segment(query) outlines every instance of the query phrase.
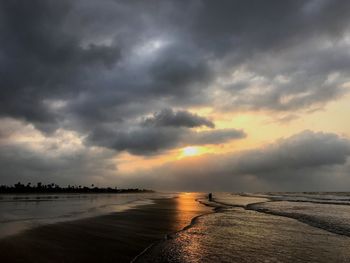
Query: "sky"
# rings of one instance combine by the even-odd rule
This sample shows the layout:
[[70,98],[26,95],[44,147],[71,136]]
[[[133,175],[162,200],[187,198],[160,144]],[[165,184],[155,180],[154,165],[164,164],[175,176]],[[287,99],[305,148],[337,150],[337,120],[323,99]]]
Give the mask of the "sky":
[[350,189],[350,1],[334,0],[269,0],[265,1],[207,0],[137,0],[129,1],[107,0],[36,0],[26,1],[0,0],[0,184],[39,182],[47,183],[148,188],[159,190],[204,191],[346,191]]

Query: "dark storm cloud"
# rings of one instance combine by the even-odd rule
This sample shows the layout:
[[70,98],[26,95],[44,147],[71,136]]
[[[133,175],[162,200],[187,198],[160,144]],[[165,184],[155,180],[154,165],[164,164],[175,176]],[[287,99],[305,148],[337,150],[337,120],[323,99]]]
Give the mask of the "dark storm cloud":
[[349,169],[350,144],[349,140],[330,133],[317,133],[309,131],[305,131],[288,138],[278,140],[274,143],[263,148],[237,153],[221,155],[210,155],[184,159],[170,163],[149,172],[148,177],[128,176],[132,178],[132,183],[144,184],[149,187],[163,188],[169,185],[174,189],[199,190],[212,190],[243,191],[284,190],[322,190],[327,189],[327,184],[336,190],[345,190],[344,181],[350,181],[346,174]]
[[206,126],[210,128],[214,128],[215,127],[214,123],[206,118],[193,114],[189,112],[180,110],[181,111],[174,111],[171,109],[163,109],[162,111],[154,113],[152,117],[146,118],[144,122],[145,125],[166,126],[183,127],[188,127],[190,128],[202,126]]
[[220,144],[231,140],[244,138],[246,135],[243,131],[234,129],[226,129],[197,132],[191,130],[187,128],[167,126],[163,127],[149,126],[141,126],[127,131],[122,130],[120,131],[105,127],[105,129],[94,130],[88,138],[90,143],[119,151],[127,151],[133,154],[142,155],[146,155],[158,153],[172,148],[190,145]]
[[122,131],[110,129],[103,129],[95,130],[88,138],[90,143],[119,151],[127,151],[133,154],[142,155],[154,154],[177,146],[183,133],[188,130],[169,127],[164,127],[160,128],[156,127],[138,127],[140,128],[135,128],[129,131]]

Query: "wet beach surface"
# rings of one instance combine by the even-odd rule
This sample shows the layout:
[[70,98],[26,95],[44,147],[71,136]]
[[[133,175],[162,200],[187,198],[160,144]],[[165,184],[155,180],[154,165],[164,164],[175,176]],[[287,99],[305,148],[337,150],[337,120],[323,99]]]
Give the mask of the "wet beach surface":
[[4,194],[0,195],[0,239],[4,237],[22,232],[22,231],[44,225],[81,219],[85,218],[94,217],[127,210],[138,205],[147,204],[152,204],[152,199],[166,197],[174,197],[175,193],[147,193],[100,194],[91,193],[93,194],[60,193],[58,194]]
[[41,226],[23,232],[19,234],[0,239],[0,248],[1,262],[129,262],[153,242],[163,239],[167,233],[171,233],[180,230],[190,223],[192,218],[198,215],[212,210],[196,202],[197,194],[181,194],[176,198],[155,199],[153,204],[139,206],[125,211],[103,216]]

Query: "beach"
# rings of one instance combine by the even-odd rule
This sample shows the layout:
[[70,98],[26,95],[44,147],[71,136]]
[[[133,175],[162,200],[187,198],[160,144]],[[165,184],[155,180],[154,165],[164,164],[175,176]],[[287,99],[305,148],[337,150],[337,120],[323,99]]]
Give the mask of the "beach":
[[129,262],[150,245],[154,242],[164,239],[166,235],[180,230],[191,223],[192,218],[204,213],[211,211],[211,209],[200,204],[195,200],[201,194],[180,194],[174,198],[153,199],[153,204],[142,205],[120,212],[112,213],[107,215],[40,226],[0,239],[0,248],[1,262]]

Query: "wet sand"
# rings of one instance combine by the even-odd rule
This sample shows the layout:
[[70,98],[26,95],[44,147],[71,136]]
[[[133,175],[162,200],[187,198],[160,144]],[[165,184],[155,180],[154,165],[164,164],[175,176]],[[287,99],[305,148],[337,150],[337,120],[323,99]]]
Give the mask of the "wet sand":
[[211,209],[202,205],[195,201],[197,195],[193,194],[180,194],[178,198],[162,199],[155,200],[155,204],[140,206],[123,212],[119,212],[104,216],[42,226],[37,228],[31,229],[19,234],[5,238],[0,240],[0,262],[53,262],[129,262],[136,256],[152,243],[164,238],[166,234],[180,230],[190,223],[192,218],[198,215],[211,211]]

